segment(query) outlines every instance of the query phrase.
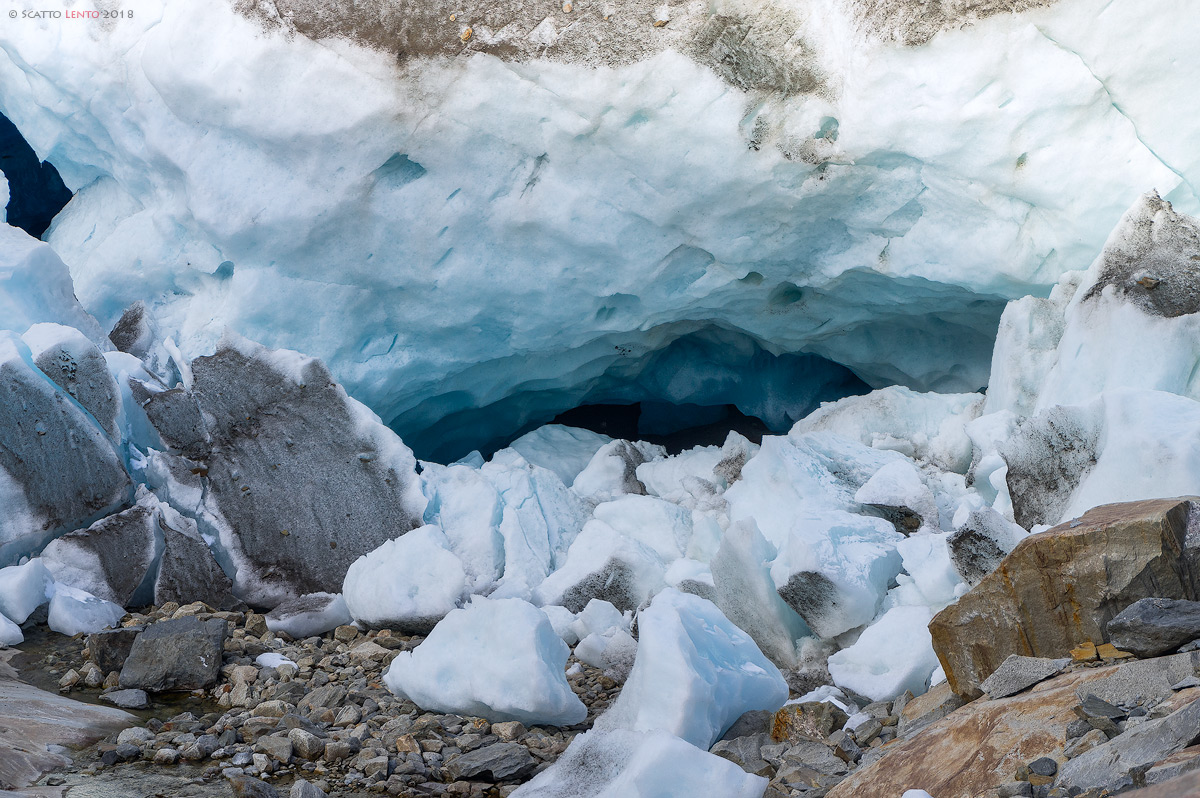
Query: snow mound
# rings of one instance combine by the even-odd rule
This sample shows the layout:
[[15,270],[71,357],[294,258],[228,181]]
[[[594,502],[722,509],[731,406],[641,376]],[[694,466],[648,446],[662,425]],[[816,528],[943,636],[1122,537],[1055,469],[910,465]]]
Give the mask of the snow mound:
[[512,793],[512,798],[663,798],[667,796],[720,796],[724,798],[761,798],[767,784],[766,778],[745,773],[737,764],[702,750],[664,731],[594,730],[577,736],[554,764]]
[[100,599],[84,591],[62,585],[56,585],[54,594],[50,601],[48,617],[48,626],[52,630],[68,636],[84,633],[90,633],[117,626],[125,613],[124,609],[114,603]]
[[384,682],[395,694],[407,697],[423,709],[483,717],[493,721],[517,720],[528,725],[572,725],[584,721],[588,710],[570,688],[564,674],[569,651],[541,610],[519,599],[487,599],[477,596],[468,606],[448,613],[414,652],[400,652],[384,674]]
[[346,574],[342,593],[346,607],[353,618],[369,625],[392,628],[409,633],[428,633],[467,596],[466,575],[460,560],[449,551],[447,538],[437,526],[427,525],[383,544],[352,563]]
[[40,558],[34,558],[21,565],[0,568],[0,614],[19,624],[24,623],[33,611],[49,600],[53,591],[53,579]]
[[639,643],[634,667],[617,701],[596,723],[596,730],[667,731],[707,751],[741,715],[750,710],[775,710],[787,700],[788,688],[777,668],[765,657],[748,634],[734,625],[709,601],[668,588],[657,594],[650,606],[638,615]]
[[875,700],[889,700],[909,690],[916,696],[926,691],[932,674],[939,666],[927,627],[933,615],[927,607],[893,607],[865,630],[854,644],[829,656],[828,667],[835,684]]

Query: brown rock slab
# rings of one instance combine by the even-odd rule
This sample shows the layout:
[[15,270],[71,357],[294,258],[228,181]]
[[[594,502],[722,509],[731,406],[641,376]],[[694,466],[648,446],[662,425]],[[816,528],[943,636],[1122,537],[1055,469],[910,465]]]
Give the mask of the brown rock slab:
[[1084,516],[1022,540],[997,568],[968,593],[934,617],[929,626],[934,647],[955,693],[969,697],[979,696],[979,684],[1011,654],[1053,658],[1070,656],[1072,647],[1080,641],[1104,641],[1106,623],[1135,600],[1151,596],[1195,600],[1200,577],[1200,550],[1187,548],[1187,524],[1200,498],[1174,498],[1105,505],[1089,510]]
[[69,764],[68,757],[47,752],[47,745],[84,746],[132,724],[136,718],[121,710],[85,704],[66,697],[46,692],[18,680],[15,671],[0,658],[0,790],[28,787],[46,771]]
[[[861,798],[865,796],[900,796],[908,789],[921,788],[940,798],[974,798],[1011,782],[1018,768],[1044,756],[1060,763],[1064,763],[1065,726],[1076,717],[1074,709],[1079,704],[1078,691],[1088,692],[1090,685],[1108,679],[1128,664],[1069,671],[1013,697],[994,700],[981,699],[968,703],[913,735],[888,745],[882,756],[853,773],[828,793],[828,798]],[[1173,711],[1200,696],[1200,687],[1178,692],[1164,701],[1164,710]],[[919,696],[905,710],[921,700]]]

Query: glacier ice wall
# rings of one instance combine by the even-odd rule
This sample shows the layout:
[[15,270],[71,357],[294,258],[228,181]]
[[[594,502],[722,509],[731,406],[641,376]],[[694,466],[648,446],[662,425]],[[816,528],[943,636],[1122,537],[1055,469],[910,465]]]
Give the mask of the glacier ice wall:
[[773,354],[808,353],[844,364],[872,386],[899,383],[919,390],[972,391],[987,383],[991,344],[1004,300],[1028,293],[1045,294],[1063,271],[1087,266],[1124,209],[1149,187],[1192,212],[1200,159],[1195,130],[1174,123],[1199,111],[1200,18],[1165,0],[1070,0],[926,7],[877,0],[684,3],[584,2],[547,14],[528,4],[471,3],[451,18],[421,4],[361,5],[133,0],[133,17],[96,25],[25,19],[0,31],[0,107],[77,193],[47,235],[71,268],[80,300],[107,326],[138,299],[191,356],[210,352],[226,327],[271,346],[302,350],[327,361],[339,381],[407,436],[457,413],[538,399],[552,416],[613,375],[697,331],[717,329]]

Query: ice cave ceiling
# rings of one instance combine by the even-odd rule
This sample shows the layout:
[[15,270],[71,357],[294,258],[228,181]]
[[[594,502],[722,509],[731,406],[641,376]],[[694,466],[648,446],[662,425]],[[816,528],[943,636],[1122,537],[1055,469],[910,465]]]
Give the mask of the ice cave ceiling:
[[1142,5],[1082,1],[936,5],[896,2],[650,3],[472,3],[452,11],[416,3],[337,4],[294,0],[272,3],[143,0],[133,18],[85,28],[29,19],[0,33],[0,107],[75,195],[44,236],[70,266],[80,300],[109,329],[132,303],[142,300],[154,325],[189,357],[210,352],[225,330],[322,358],[340,381],[426,456],[454,457],[582,404],[729,405],[781,429],[819,401],[889,383],[945,392],[985,387],[999,313],[1009,297],[1045,293],[1062,272],[1087,266],[1126,207],[1149,188],[1194,213],[1200,150],[1171,120],[1195,98],[1178,96],[1168,64],[1189,40],[1187,25],[1141,32],[1126,52],[1113,52],[1096,27],[1141,31]]

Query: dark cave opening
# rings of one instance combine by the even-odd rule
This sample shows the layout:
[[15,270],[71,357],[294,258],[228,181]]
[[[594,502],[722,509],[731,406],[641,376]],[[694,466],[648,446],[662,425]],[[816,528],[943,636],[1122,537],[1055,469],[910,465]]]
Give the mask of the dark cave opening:
[[6,210],[8,223],[24,230],[33,237],[41,238],[55,217],[72,197],[72,193],[63,182],[56,168],[48,162],[41,161],[17,128],[8,118],[0,113],[0,168],[9,183],[9,199]]

